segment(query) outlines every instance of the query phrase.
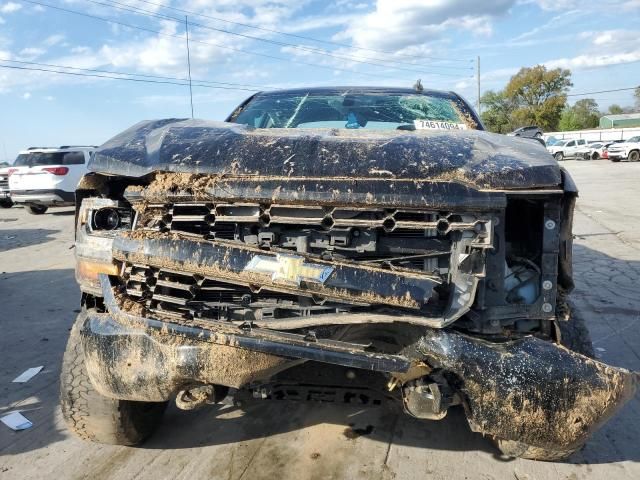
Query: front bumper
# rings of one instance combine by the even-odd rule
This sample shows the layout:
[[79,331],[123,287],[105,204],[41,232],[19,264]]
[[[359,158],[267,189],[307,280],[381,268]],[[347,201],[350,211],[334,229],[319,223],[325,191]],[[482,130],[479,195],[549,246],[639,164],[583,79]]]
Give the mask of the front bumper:
[[447,372],[453,387],[461,394],[471,428],[475,431],[544,448],[569,450],[579,445],[635,394],[639,374],[606,365],[534,337],[528,337],[502,343],[487,342],[446,329],[424,329],[424,336],[397,355],[372,353],[363,345],[331,340],[317,340],[300,335],[260,329],[245,329],[222,322],[203,322],[175,323],[137,316],[119,309],[108,275],[100,275],[107,313],[91,311],[81,314],[81,332],[89,377],[102,394],[116,398],[143,401],[167,401],[180,390],[196,384],[219,384],[238,388],[267,379],[278,372],[308,360],[388,373],[391,377],[406,378],[412,366],[428,364],[429,368]]

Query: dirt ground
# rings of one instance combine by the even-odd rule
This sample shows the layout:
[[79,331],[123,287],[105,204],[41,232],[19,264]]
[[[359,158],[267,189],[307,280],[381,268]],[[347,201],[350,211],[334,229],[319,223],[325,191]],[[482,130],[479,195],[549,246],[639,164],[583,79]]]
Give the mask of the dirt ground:
[[[41,216],[31,216],[21,208],[0,211],[0,414],[19,409],[35,424],[31,429],[15,433],[0,424],[0,479],[198,479],[202,478],[355,479],[567,479],[640,479],[640,400],[637,396],[626,408],[595,435],[584,449],[562,464],[503,459],[486,438],[470,432],[463,416],[457,410],[440,422],[421,422],[385,408],[364,410],[327,405],[306,405],[254,401],[241,407],[217,406],[193,412],[181,412],[171,405],[155,437],[139,448],[105,446],[79,441],[65,430],[58,404],[58,375],[66,339],[78,308],[79,294],[73,274],[73,209],[53,209]],[[598,356],[609,363],[640,371],[640,195],[640,163],[567,161],[563,164],[571,171],[581,190],[575,225],[576,304],[588,321]],[[10,383],[26,368],[43,365],[45,369],[26,384]]]

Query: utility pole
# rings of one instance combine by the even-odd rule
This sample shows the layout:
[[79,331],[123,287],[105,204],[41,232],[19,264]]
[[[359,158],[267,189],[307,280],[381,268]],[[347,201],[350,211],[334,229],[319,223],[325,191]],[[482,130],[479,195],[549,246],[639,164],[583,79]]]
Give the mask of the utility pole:
[[188,22],[188,18],[185,14],[185,24],[186,40],[187,48],[188,70],[189,86],[190,94],[191,116],[192,120],[194,117],[193,101],[192,84],[191,74],[190,61],[189,39]]
[[480,98],[480,92],[481,88],[480,79],[480,56],[477,56],[477,112],[479,116],[480,114],[481,107]]

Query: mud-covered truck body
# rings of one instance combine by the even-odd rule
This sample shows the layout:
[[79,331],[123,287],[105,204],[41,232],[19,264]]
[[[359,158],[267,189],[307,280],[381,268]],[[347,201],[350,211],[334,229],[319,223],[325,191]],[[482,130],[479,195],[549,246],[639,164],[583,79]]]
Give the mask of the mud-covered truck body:
[[472,430],[489,435],[507,455],[552,460],[566,457],[635,393],[638,374],[596,362],[584,322],[570,311],[566,296],[573,287],[571,266],[572,218],[577,189],[571,179],[537,141],[486,133],[472,109],[457,95],[443,92],[351,87],[260,92],[241,105],[225,122],[174,119],[141,122],[99,147],[77,191],[76,276],[83,292],[81,312],[72,331],[64,361],[61,386],[63,412],[71,428],[85,438],[110,443],[135,444],[150,434],[170,399],[186,409],[245,393],[265,399],[316,400],[368,403],[399,402],[410,416],[437,421],[454,405],[463,406]]

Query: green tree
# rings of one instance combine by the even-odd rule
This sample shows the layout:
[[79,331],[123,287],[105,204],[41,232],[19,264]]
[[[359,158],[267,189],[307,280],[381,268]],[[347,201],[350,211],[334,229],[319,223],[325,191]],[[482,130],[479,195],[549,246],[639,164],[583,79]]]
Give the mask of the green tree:
[[567,98],[567,91],[572,86],[570,70],[560,69],[547,70],[542,64],[531,68],[523,68],[513,77],[507,85],[504,92],[506,97],[516,106],[511,116],[513,122],[519,125],[536,125],[547,131],[552,131],[557,129]]
[[608,114],[622,114],[624,110],[623,109],[622,107],[616,104],[612,104],[608,109]]
[[505,96],[503,92],[495,92],[491,90],[483,94],[480,101],[483,106],[483,110],[481,114],[482,121],[488,130],[497,133],[506,133],[512,130],[511,115],[513,107]]
[[559,123],[558,127],[560,131],[565,131],[580,130],[581,128],[575,113],[572,108],[566,108],[562,113]]
[[572,107],[576,115],[578,122],[581,126],[580,129],[586,129],[598,127],[600,114],[597,102],[593,99],[588,98],[586,99],[582,99],[576,102],[573,107]]
[[559,124],[560,130],[565,131],[585,129],[598,127],[600,114],[597,103],[594,99],[583,99],[578,101],[571,107],[567,107],[563,110]]
[[498,92],[488,91],[481,98],[481,102],[484,107],[482,115],[482,120],[490,131],[504,133],[521,126],[536,125],[547,131],[557,130],[566,103],[568,90],[572,85],[570,78],[571,74],[569,70],[559,69],[547,70],[542,64],[529,68],[523,68],[511,78],[504,90]]

